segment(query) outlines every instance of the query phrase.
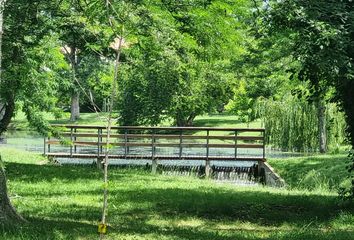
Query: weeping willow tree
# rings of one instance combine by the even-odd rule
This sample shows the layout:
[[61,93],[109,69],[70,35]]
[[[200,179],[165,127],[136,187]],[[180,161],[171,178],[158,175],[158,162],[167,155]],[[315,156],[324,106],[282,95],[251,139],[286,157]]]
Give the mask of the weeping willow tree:
[[[255,112],[257,116],[262,119],[262,123],[266,130],[266,143],[283,151],[313,152],[318,151],[320,143],[319,138],[319,123],[318,110],[315,104],[308,103],[307,101],[292,97],[281,101],[276,101],[268,99],[259,99],[255,105]],[[327,104],[326,108],[325,117],[326,118],[327,142],[328,147],[338,149],[339,145],[343,144],[345,137],[345,123],[343,113],[339,112],[339,111],[335,104]]]

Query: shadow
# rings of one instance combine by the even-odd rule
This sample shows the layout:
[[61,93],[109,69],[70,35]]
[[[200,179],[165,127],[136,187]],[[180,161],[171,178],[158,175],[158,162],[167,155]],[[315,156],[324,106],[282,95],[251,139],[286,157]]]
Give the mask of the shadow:
[[[354,206],[350,205],[346,206],[341,206],[337,197],[333,196],[311,195],[307,196],[301,195],[287,195],[280,193],[276,193],[265,191],[227,191],[220,189],[213,189],[201,188],[197,190],[174,188],[161,189],[157,188],[150,188],[130,190],[115,190],[114,188],[109,190],[109,199],[112,215],[123,215],[125,220],[128,216],[148,216],[155,215],[165,218],[176,216],[184,218],[196,218],[214,222],[233,221],[247,222],[264,226],[270,226],[277,227],[287,224],[294,226],[300,227],[307,223],[320,226],[327,223],[344,211],[354,212]],[[97,207],[73,204],[69,204],[63,209],[58,209],[55,213],[51,213],[51,217],[58,218],[95,221],[97,216],[100,211]],[[100,189],[93,190],[65,191],[69,198],[73,198],[77,195],[97,198],[101,193]],[[45,193],[33,194],[33,196],[42,197],[52,197],[56,195],[60,196],[60,192],[55,193]],[[131,206],[125,209],[115,206]],[[31,196],[30,193],[25,196]]]
[[236,240],[240,239],[251,240],[265,239],[296,240],[302,239],[321,240],[331,239],[332,240],[352,240],[352,232],[341,230],[328,232],[324,232],[320,230],[312,230],[290,229],[279,232],[274,230],[274,229],[254,228],[249,229],[245,228],[221,229],[217,229],[214,224],[205,223],[197,227],[179,226],[180,227],[172,226],[165,226],[163,227],[147,223],[145,218],[139,219],[131,219],[130,221],[110,229],[111,234],[118,233],[130,236],[148,236],[152,234],[155,236],[147,239],[158,239],[161,235],[165,239],[186,239],[193,240],[191,239],[210,240]]
[[90,236],[90,239],[97,239],[97,225],[95,224],[84,223],[75,221],[55,220],[40,218],[27,218],[28,223],[20,226],[14,226],[3,231],[0,230],[0,239],[37,239],[49,240],[56,239],[89,239],[86,237]]
[[[130,205],[142,205],[147,202],[152,207],[147,211],[166,217],[176,214],[185,217],[196,217],[214,221],[223,220],[233,221],[238,220],[263,225],[279,226],[287,223],[294,225],[302,226],[304,222],[316,222],[320,224],[324,223],[346,209],[338,206],[339,200],[334,196],[326,196],[312,195],[308,196],[300,195],[292,195],[278,194],[265,191],[227,191],[220,189],[213,189],[203,188],[195,190],[175,188],[163,189],[152,189],[150,188],[144,191],[140,190],[136,191],[111,191],[110,193],[117,202],[129,202]],[[134,214],[134,209],[123,213],[129,215]],[[353,205],[347,210],[354,210]]]
[[[6,162],[6,172],[10,180],[12,179],[16,179],[16,181],[34,182],[43,181],[62,180],[66,181],[83,180],[87,179],[92,180],[100,180],[102,177],[102,170],[97,169],[96,165],[54,165],[46,164],[48,165],[26,164]],[[111,171],[110,176],[111,174],[114,179],[118,180],[123,177],[127,177],[135,172],[138,172],[139,170],[134,171],[134,170],[125,169],[120,171]]]

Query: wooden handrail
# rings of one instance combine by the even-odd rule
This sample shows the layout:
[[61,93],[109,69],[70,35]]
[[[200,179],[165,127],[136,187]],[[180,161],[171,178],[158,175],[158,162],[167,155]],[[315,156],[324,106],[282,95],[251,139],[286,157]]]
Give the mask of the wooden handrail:
[[[123,142],[119,143],[115,142],[111,142],[110,145],[115,146],[142,147],[150,147],[154,145],[156,147],[178,147],[181,145],[182,147],[197,148],[207,148],[208,146],[211,148],[235,148],[235,146],[238,148],[259,148],[263,149],[263,144],[224,144],[192,143],[153,143],[137,143],[131,142],[127,143]],[[96,145],[102,146],[106,145],[106,142],[102,142],[82,141],[73,141],[69,143],[72,146],[98,146]],[[61,145],[61,142],[58,140],[50,140],[45,142],[46,144],[55,145]]]
[[[215,135],[210,135],[209,137],[200,135],[182,135],[182,138],[187,139],[205,139],[209,138],[211,140],[233,140],[236,138],[233,136],[227,136],[219,135],[221,136]],[[100,134],[100,135],[93,133],[73,133],[72,135],[76,137],[97,137],[99,136],[105,138],[107,137],[107,134]],[[154,134],[156,135],[153,136],[157,139],[179,139],[181,135]],[[247,140],[252,141],[259,140],[263,140],[263,136],[238,136],[238,140]],[[151,134],[127,134],[128,139],[129,138],[151,138]],[[119,138],[123,139],[125,138],[125,134],[111,134],[110,136],[113,138]],[[71,136],[71,133],[67,132],[65,132],[60,135],[63,136]]]
[[[132,126],[114,126],[110,129],[117,130],[123,130],[127,129],[132,130],[162,130],[177,131],[181,130],[194,131],[208,131],[206,130],[215,131],[228,131],[249,132],[262,132],[266,130],[263,128],[232,128],[210,127],[154,127]],[[52,124],[51,127],[66,128],[87,129],[104,129],[108,128],[106,126],[92,125],[74,125],[70,124],[66,125],[58,124]]]

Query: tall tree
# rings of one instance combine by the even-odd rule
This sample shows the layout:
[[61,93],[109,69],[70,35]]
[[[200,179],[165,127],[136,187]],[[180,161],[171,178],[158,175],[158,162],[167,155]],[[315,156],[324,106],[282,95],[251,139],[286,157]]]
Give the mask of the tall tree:
[[[270,14],[268,12],[265,17],[266,21],[265,27],[269,29],[269,33],[280,32],[287,34],[288,38],[292,40],[294,44],[291,46],[292,54],[300,63],[300,67],[298,73],[300,79],[307,81],[312,85],[311,91],[314,96],[319,96],[325,92],[330,88],[334,88],[333,99],[331,100],[338,102],[345,113],[346,121],[348,126],[347,130],[349,142],[354,147],[354,52],[354,2],[350,0],[337,1],[333,0],[305,1],[307,0],[285,0],[281,1],[271,1]],[[346,192],[347,196],[354,197],[354,174],[352,174],[352,187]],[[354,173],[354,155],[352,155],[352,163],[348,169]]]
[[130,50],[126,55],[127,73],[123,80],[120,111],[122,116],[122,124],[157,124],[163,119],[167,117],[174,119],[176,124],[180,126],[191,125],[196,116],[203,113],[214,111],[226,104],[231,95],[231,86],[234,80],[230,65],[230,58],[241,53],[242,25],[239,20],[245,13],[241,10],[245,5],[245,1],[199,1],[182,1],[178,3],[171,1],[162,1],[162,4],[140,3],[144,9],[144,13],[137,16],[139,20],[138,31],[135,41]]
[[[23,219],[16,211],[12,205],[9,199],[7,191],[7,181],[4,169],[3,168],[3,163],[0,154],[0,224],[5,225],[9,225],[23,221]],[[3,24],[3,15],[5,8],[5,0],[0,0],[0,85],[2,81],[1,74],[2,70],[1,66],[2,58],[2,46]],[[2,98],[0,98],[0,122],[6,115],[2,112],[5,112],[7,107]]]
[[71,113],[70,118],[71,121],[76,121],[80,116],[80,84],[83,84],[80,78],[79,69],[82,58],[85,51],[87,30],[87,20],[83,14],[83,10],[81,5],[81,1],[72,1],[68,2],[64,1],[61,5],[60,8],[58,21],[59,25],[60,37],[63,43],[62,51],[71,67],[71,77],[70,99],[71,99],[70,110]]
[[[109,36],[107,34],[105,26],[99,22],[90,15],[90,6],[98,6],[98,2],[89,3],[82,0],[75,0],[73,1],[61,1],[58,8],[53,15],[55,22],[55,30],[59,35],[62,45],[62,53],[64,54],[71,69],[68,77],[71,81],[70,87],[68,88],[66,94],[70,95],[70,109],[71,113],[70,120],[73,121],[77,120],[80,116],[80,99],[87,99],[86,90],[89,85],[88,80],[91,74],[99,69],[102,62],[103,56],[101,51],[103,45],[109,45]],[[105,15],[102,11],[100,15]],[[107,49],[104,49],[105,53],[107,53]],[[81,97],[80,95],[86,95]]]
[[[36,0],[29,2],[14,0],[5,1],[1,0],[1,21],[2,28],[1,35],[1,57],[0,96],[0,105],[2,105],[0,117],[0,135],[6,130],[14,114],[16,101],[22,102],[22,109],[25,113],[31,125],[36,127],[41,133],[47,133],[49,129],[48,124],[43,120],[42,111],[52,110],[55,104],[56,89],[58,85],[53,70],[57,62],[53,61],[53,55],[59,54],[59,49],[51,45],[47,38],[51,36],[50,13],[55,6],[54,2]],[[0,221],[5,224],[11,224],[12,221],[18,221],[22,219],[16,213],[11,205],[7,196],[6,179],[1,165],[0,178]]]

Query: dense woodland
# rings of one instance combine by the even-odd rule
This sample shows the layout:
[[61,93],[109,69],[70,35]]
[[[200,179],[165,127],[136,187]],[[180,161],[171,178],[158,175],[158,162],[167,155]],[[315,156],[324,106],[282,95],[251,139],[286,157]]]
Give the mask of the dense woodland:
[[[87,1],[83,0],[33,1],[1,0],[0,11],[1,74],[0,79],[0,134],[5,132],[16,112],[23,111],[32,127],[44,134],[54,134],[43,114],[49,111],[59,118],[65,112],[71,112],[70,120],[76,122],[82,112],[112,112],[118,116],[117,125],[141,125],[156,126],[167,122],[175,126],[192,126],[196,116],[215,113],[236,115],[241,121],[250,122],[260,119],[267,132],[267,142],[274,147],[285,151],[323,152],[336,149],[343,145],[354,145],[354,27],[354,1],[321,0],[317,1],[295,0],[268,1],[254,0],[145,0],[119,1],[101,0]],[[342,196],[349,197],[354,195],[353,181],[350,189],[342,189]],[[354,171],[353,159],[348,167],[349,171]],[[0,213],[10,212],[2,206]]]

